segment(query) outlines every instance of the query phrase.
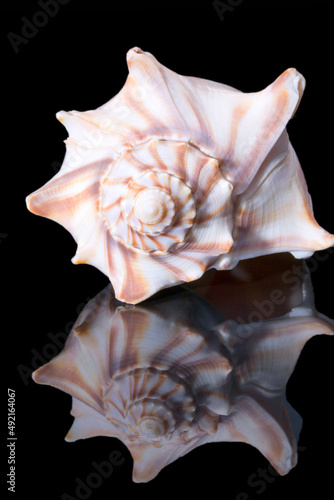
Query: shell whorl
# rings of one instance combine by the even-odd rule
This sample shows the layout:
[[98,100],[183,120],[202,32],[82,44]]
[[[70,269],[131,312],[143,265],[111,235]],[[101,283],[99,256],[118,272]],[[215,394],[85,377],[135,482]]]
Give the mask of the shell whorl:
[[[173,219],[175,214],[175,204],[171,195],[163,190],[155,188],[141,190],[135,198],[134,203],[134,214],[139,222],[148,226],[146,232],[161,232],[161,229],[169,225]],[[163,222],[162,228],[155,226]],[[134,227],[139,230],[139,225]],[[152,231],[152,225],[154,225],[154,230]]]
[[225,207],[227,201],[224,197],[218,198],[218,189],[212,191],[212,184],[219,184],[222,191],[231,187],[221,174],[218,162],[188,144],[172,141],[153,140],[123,152],[119,160],[109,167],[101,180],[101,197],[100,212],[111,236],[127,248],[144,253],[163,255],[173,251],[176,246],[180,249],[182,243],[192,239],[197,228],[201,226],[200,215],[209,193],[215,198],[209,201],[215,205],[215,210],[222,211]]
[[182,378],[176,377],[167,371],[162,371],[150,367],[131,370],[113,379],[105,395],[106,418],[120,427],[124,436],[130,441],[137,441],[151,442],[160,447],[167,441],[171,439],[183,442],[187,440],[186,436],[182,437],[182,433],[189,430],[194,419],[196,407],[196,402],[189,386]]

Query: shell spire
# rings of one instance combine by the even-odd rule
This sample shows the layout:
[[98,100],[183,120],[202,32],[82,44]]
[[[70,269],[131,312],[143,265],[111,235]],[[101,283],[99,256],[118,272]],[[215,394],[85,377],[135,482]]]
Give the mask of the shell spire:
[[293,68],[287,70],[270,85],[260,92],[244,93],[225,85],[207,80],[178,74],[159,63],[153,55],[135,47],[127,53],[129,74],[123,87],[117,95],[96,110],[60,112],[56,115],[67,129],[66,153],[61,170],[44,186],[27,197],[27,208],[34,213],[51,219],[61,224],[72,234],[78,246],[73,262],[91,264],[108,276],[119,300],[136,304],[161,289],[200,278],[207,269],[214,268],[219,270],[232,269],[240,260],[271,253],[290,252],[300,258],[334,245],[334,237],[319,226],[314,219],[311,200],[301,168],[286,131],[286,125],[298,108],[305,86],[304,77]]

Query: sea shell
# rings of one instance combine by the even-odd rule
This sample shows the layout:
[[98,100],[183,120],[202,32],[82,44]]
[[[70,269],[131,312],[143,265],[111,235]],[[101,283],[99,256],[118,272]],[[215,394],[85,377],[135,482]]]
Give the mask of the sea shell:
[[[56,387],[70,394],[73,398],[72,415],[76,418],[65,440],[69,441],[102,435],[119,438],[129,449],[134,461],[133,478],[134,482],[146,482],[152,479],[167,465],[204,443],[227,441],[242,441],[256,447],[270,462],[279,474],[286,474],[297,462],[297,442],[302,423],[301,418],[286,401],[285,388],[305,342],[315,334],[334,334],[334,322],[315,311],[312,299],[312,289],[309,279],[305,279],[302,289],[302,302],[283,316],[245,325],[223,315],[217,308],[194,292],[176,286],[174,293],[137,306],[125,305],[115,299],[110,285],[88,303],[76,322],[63,351],[48,363],[33,373],[35,382]],[[241,292],[239,304],[242,313],[244,303],[252,301],[253,294],[246,299]]]
[[273,253],[288,251],[299,257],[305,257],[334,244],[334,238],[317,224],[313,216],[311,201],[302,171],[285,129],[287,123],[298,107],[306,81],[295,69],[288,69],[271,85],[257,93],[243,93],[228,86],[199,78],[180,76],[162,65],[150,54],[134,47],[127,55],[129,75],[122,90],[108,102],[95,110],[83,112],[60,112],[56,115],[69,131],[66,154],[61,170],[47,184],[26,198],[29,211],[59,222],[72,234],[78,245],[73,263],[88,263],[98,268],[110,278],[119,301],[138,303],[161,289],[200,278],[207,269],[230,270],[242,259]]

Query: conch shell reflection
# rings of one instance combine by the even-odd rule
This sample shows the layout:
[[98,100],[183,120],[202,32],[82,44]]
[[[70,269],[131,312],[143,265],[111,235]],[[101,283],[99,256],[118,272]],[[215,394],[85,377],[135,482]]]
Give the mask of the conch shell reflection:
[[[217,273],[214,279],[226,274],[223,281],[204,285],[200,282],[190,290],[180,286],[160,294],[139,305],[127,305],[117,300],[110,284],[89,302],[78,318],[62,352],[48,363],[34,372],[33,377],[37,383],[52,385],[70,394],[73,398],[72,415],[76,418],[66,437],[67,441],[103,435],[119,438],[129,449],[134,461],[133,478],[135,482],[149,482],[167,465],[204,443],[231,441],[248,443],[257,448],[282,476],[297,464],[297,445],[302,419],[288,403],[285,394],[286,385],[304,345],[313,335],[334,333],[334,322],[316,311],[313,304],[313,293],[309,276],[296,279],[293,287],[281,287],[286,301],[280,301],[279,316],[272,311],[269,318],[247,323],[236,320],[238,311],[250,310],[256,296],[265,289],[262,279],[254,280],[247,260],[229,273]],[[269,257],[281,263],[271,277],[277,292],[278,279],[288,272],[294,257]],[[214,289],[215,303],[208,301],[202,291]],[[263,267],[269,258],[260,258]],[[254,258],[251,266],[260,264]]]

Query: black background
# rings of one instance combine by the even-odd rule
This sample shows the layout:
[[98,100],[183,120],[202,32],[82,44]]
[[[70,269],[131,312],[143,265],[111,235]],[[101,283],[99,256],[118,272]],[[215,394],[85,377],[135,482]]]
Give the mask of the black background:
[[[288,400],[305,420],[300,439],[299,465],[284,477],[277,477],[260,493],[248,484],[249,477],[268,464],[258,451],[245,444],[211,444],[198,448],[167,467],[149,484],[134,484],[131,479],[132,459],[126,447],[119,440],[103,437],[66,444],[64,437],[72,422],[70,396],[50,387],[37,385],[21,372],[42,363],[34,353],[50,358],[53,352],[45,352],[49,334],[67,333],[80,308],[108,283],[107,278],[91,266],[75,266],[69,261],[77,249],[74,240],[60,225],[27,212],[24,198],[52,177],[63,160],[67,132],[55,118],[56,111],[94,109],[107,101],[121,89],[127,76],[126,53],[134,45],[150,52],[163,64],[181,74],[201,77],[228,84],[246,92],[257,91],[268,85],[288,67],[296,67],[306,78],[307,86],[300,108],[288,127],[289,135],[301,162],[313,201],[317,222],[334,234],[332,199],[333,184],[330,178],[333,163],[332,154],[332,19],[330,2],[259,1],[243,0],[221,19],[212,2],[155,2],[152,6],[143,2],[126,2],[121,6],[105,6],[96,1],[70,0],[25,43],[19,44],[16,52],[7,34],[22,35],[24,19],[33,20],[41,9],[38,2],[11,2],[7,9],[2,2],[2,114],[4,139],[1,144],[4,157],[2,164],[0,245],[3,333],[6,343],[3,352],[3,364],[7,385],[16,391],[17,459],[16,498],[59,499],[64,492],[75,497],[76,477],[85,480],[92,471],[92,461],[105,461],[112,449],[120,451],[125,461],[90,495],[92,499],[115,498],[127,495],[194,495],[204,486],[206,495],[219,496],[227,500],[241,498],[242,491],[251,498],[271,499],[311,494],[318,498],[327,498],[332,480],[333,428],[331,414],[333,338],[315,337],[305,347],[287,388]],[[333,318],[332,303],[333,256],[320,264],[312,274],[317,310]]]

